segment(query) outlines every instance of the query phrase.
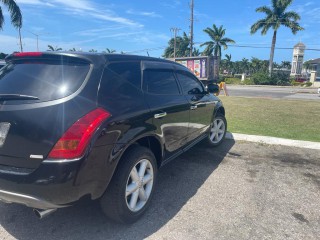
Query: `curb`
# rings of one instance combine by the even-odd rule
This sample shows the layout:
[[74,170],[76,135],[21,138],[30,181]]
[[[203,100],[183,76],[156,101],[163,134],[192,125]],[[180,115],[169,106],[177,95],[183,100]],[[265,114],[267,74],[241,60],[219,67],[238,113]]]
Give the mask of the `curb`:
[[245,141],[261,143],[273,145],[278,145],[294,147],[312,149],[316,150],[320,150],[320,142],[302,141],[298,140],[284,139],[280,138],[263,136],[249,135],[244,134],[234,133],[227,132],[225,137],[227,139],[239,141]]

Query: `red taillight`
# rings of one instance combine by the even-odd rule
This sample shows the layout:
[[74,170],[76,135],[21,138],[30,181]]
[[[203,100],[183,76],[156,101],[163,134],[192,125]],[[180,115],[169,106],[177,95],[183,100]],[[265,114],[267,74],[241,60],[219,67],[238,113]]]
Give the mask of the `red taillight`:
[[18,57],[38,57],[42,56],[42,53],[40,52],[22,52],[18,53],[14,53],[13,56]]
[[101,108],[97,108],[99,109],[94,110],[83,117],[73,124],[64,134],[58,141],[53,148],[49,154],[47,158],[56,159],[73,159],[81,157],[84,153],[89,142],[91,138],[94,133],[104,120],[106,120],[111,114]]

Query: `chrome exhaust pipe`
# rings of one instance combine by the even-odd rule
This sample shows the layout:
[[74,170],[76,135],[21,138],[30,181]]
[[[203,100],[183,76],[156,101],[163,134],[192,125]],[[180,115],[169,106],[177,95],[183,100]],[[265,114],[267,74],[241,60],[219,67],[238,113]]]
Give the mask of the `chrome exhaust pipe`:
[[37,209],[33,209],[33,211],[38,218],[41,219],[42,219],[47,216],[56,211],[58,209],[49,209],[43,210]]

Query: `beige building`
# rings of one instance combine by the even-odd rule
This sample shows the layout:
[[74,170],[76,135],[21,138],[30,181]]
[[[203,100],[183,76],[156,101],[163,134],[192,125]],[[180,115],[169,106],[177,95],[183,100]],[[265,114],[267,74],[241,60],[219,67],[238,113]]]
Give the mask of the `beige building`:
[[317,59],[309,60],[308,63],[310,66],[309,65],[310,78],[310,82],[312,82],[314,87],[320,87],[320,58]]

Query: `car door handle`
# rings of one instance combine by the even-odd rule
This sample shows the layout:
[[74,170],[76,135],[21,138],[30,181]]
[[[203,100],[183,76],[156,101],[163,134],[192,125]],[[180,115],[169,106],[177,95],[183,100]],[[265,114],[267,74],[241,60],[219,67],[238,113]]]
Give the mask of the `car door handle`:
[[159,113],[154,115],[154,118],[157,119],[165,117],[167,114],[166,112],[162,112],[164,113]]
[[198,109],[197,108],[197,106],[195,105],[193,105],[189,108],[192,110]]

